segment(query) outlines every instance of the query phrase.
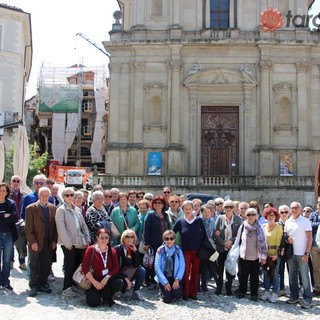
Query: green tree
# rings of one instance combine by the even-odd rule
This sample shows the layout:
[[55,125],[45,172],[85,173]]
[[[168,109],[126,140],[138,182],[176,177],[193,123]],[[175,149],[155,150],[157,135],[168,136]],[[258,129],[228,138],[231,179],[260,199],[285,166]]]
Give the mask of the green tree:
[[[35,175],[41,173],[41,171],[45,166],[47,162],[48,155],[47,151],[41,155],[39,155],[37,151],[38,151],[39,147],[36,143],[29,145],[29,167],[26,182],[27,185],[30,186],[32,185],[32,180]],[[13,162],[14,144],[11,144],[8,151],[6,154],[5,165],[5,181],[10,181],[10,179],[13,174]]]

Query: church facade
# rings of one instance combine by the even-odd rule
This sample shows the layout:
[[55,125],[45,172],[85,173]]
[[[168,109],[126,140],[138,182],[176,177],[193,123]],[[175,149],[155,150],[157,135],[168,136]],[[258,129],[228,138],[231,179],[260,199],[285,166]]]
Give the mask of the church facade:
[[[245,0],[122,0],[118,3],[123,14],[121,29],[110,31],[110,41],[104,42],[104,46],[111,56],[110,71],[111,82],[108,139],[105,156],[106,172],[111,175],[146,176],[148,171],[148,155],[153,152],[161,154],[161,176],[298,176],[314,176],[320,149],[320,60],[319,33],[306,25],[308,10],[313,1],[297,0],[250,1]],[[264,28],[275,19],[281,24],[271,31]],[[269,8],[275,9],[268,15]]]

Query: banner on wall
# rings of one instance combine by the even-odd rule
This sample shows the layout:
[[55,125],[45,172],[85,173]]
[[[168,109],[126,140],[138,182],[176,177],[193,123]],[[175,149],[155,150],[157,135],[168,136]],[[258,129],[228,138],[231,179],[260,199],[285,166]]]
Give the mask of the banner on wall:
[[293,176],[294,174],[293,153],[291,152],[280,152],[280,176]]
[[161,175],[161,165],[162,159],[161,152],[149,152],[148,155],[148,175]]

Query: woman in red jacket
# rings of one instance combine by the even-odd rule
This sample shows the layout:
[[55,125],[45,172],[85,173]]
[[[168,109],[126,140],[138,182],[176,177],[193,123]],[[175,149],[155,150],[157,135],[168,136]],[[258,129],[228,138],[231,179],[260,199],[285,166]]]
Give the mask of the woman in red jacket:
[[[88,247],[83,258],[82,267],[83,272],[88,280],[93,284],[86,292],[86,298],[87,304],[91,307],[95,307],[101,305],[101,300],[111,306],[115,303],[113,299],[114,294],[119,291],[126,290],[127,285],[125,280],[119,273],[119,264],[116,251],[111,246],[109,242],[109,236],[106,229],[99,229],[96,234],[96,244]],[[92,268],[92,274],[90,271],[90,264]]]

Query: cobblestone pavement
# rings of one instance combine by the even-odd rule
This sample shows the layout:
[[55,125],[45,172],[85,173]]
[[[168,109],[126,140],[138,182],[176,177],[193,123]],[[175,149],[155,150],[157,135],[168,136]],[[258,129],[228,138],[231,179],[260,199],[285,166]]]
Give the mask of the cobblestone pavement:
[[84,292],[79,290],[77,298],[66,298],[61,296],[63,278],[62,267],[62,250],[58,247],[58,262],[53,264],[53,269],[57,279],[50,284],[53,290],[52,294],[38,293],[38,297],[32,298],[28,297],[29,290],[26,270],[21,272],[16,262],[11,274],[11,281],[14,291],[0,289],[0,319],[13,320],[22,320],[27,319],[38,320],[56,319],[65,320],[74,319],[79,320],[92,319],[106,317],[111,320],[116,319],[142,319],[146,320],[151,319],[176,319],[193,320],[197,319],[206,320],[235,319],[239,320],[250,319],[291,319],[315,319],[320,320],[320,298],[314,298],[312,309],[304,310],[298,305],[289,305],[285,303],[286,297],[281,297],[275,305],[268,302],[254,302],[248,299],[240,299],[236,297],[218,296],[214,295],[214,283],[209,283],[209,294],[198,295],[198,301],[180,301],[169,305],[162,302],[158,295],[158,291],[154,289],[144,288],[140,290],[146,301],[134,301],[130,299],[130,292],[116,299],[116,304],[110,308],[105,306],[93,309],[86,306]]

